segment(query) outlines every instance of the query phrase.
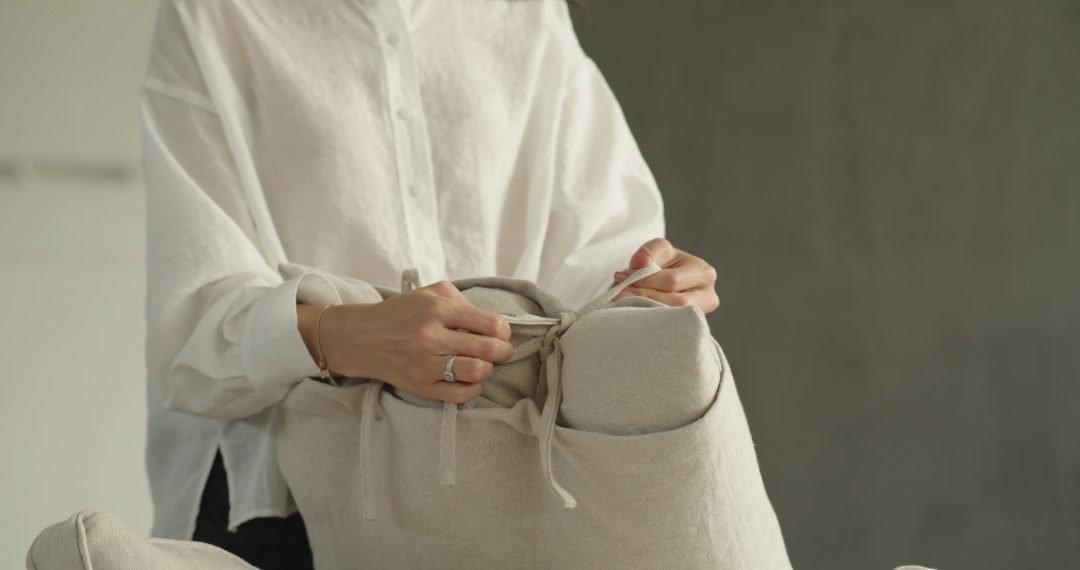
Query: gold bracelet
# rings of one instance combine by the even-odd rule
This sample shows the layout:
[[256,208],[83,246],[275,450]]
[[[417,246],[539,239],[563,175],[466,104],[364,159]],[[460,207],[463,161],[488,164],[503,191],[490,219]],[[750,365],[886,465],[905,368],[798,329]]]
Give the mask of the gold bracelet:
[[331,375],[324,359],[321,347],[319,332],[319,327],[323,313],[330,307],[334,305],[328,304],[321,309],[317,317],[315,335],[318,357],[318,361],[317,363],[320,370],[319,372],[320,378],[325,379]]

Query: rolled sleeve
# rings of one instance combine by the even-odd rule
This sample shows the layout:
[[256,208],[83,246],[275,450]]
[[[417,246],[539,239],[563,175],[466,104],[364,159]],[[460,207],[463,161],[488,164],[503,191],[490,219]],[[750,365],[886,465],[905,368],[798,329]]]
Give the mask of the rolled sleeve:
[[268,292],[252,305],[245,325],[241,353],[246,376],[256,390],[278,387],[284,390],[303,377],[318,375],[319,369],[299,332],[296,305],[300,298],[319,304],[342,304],[340,296],[330,281],[324,276],[316,272],[309,271],[288,280]]

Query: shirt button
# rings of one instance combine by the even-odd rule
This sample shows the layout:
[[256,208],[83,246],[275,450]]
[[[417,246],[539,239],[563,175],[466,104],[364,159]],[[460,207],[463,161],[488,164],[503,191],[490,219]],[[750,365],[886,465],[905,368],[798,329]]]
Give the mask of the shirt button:
[[405,121],[409,120],[410,116],[409,112],[406,108],[402,107],[397,110],[397,115],[400,119]]
[[387,43],[391,46],[395,46],[398,44],[400,37],[395,33],[388,34],[386,39]]
[[423,188],[420,184],[415,184],[410,187],[411,193],[414,198],[420,198]]

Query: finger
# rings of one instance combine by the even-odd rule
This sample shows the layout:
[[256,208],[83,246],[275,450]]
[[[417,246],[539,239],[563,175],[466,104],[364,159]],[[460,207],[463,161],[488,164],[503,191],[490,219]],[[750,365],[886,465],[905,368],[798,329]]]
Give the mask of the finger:
[[478,334],[509,341],[511,334],[511,327],[504,317],[492,311],[478,308],[467,302],[458,306],[447,315],[445,323],[449,329],[463,329]]
[[654,289],[660,291],[675,293],[697,288],[709,283],[709,275],[706,266],[703,262],[702,264],[681,265],[661,270],[645,277],[633,283],[634,287]]
[[[713,278],[715,278],[715,269],[707,262],[703,258],[693,255],[681,250],[675,249],[675,256],[670,260],[660,265],[664,268],[671,268],[685,266],[699,266],[708,272],[713,274]],[[614,273],[614,277],[617,281],[621,281],[631,274],[636,269],[628,268],[624,268]]]
[[[491,362],[458,354],[454,360],[452,368],[455,380],[468,383],[479,383],[489,378],[493,371],[493,365]],[[431,378],[442,378],[442,374],[445,368],[445,364],[450,355],[440,357],[441,363],[437,371]]]
[[699,258],[692,258],[683,263],[678,263],[673,267],[661,270],[648,276],[634,284],[639,287],[666,291],[672,293],[711,286],[716,283],[716,275],[711,265]]
[[427,290],[441,297],[452,299],[465,299],[463,295],[452,282],[445,280],[432,283],[419,289]]
[[428,389],[425,397],[458,404],[463,404],[481,395],[484,386],[480,383],[450,382],[439,380],[431,385]]
[[638,295],[652,299],[667,305],[677,307],[690,305],[690,295],[682,292],[665,292],[652,289],[639,288],[631,286],[625,289],[616,296],[616,300],[627,296]]
[[453,330],[446,330],[442,344],[443,348],[440,352],[447,354],[458,354],[483,360],[494,363],[506,361],[511,357],[513,350],[511,343],[506,340],[489,336]]
[[720,302],[713,283],[706,286],[683,292],[689,295],[691,300],[691,304],[698,306],[706,314],[715,311],[719,306]]
[[616,299],[635,294],[651,298],[670,306],[676,307],[694,305],[707,314],[716,310],[719,306],[720,302],[713,286],[708,286],[690,290],[674,293],[662,292],[649,289],[638,289],[634,287],[629,287],[618,295]]
[[677,257],[678,251],[667,239],[660,237],[647,241],[631,258],[629,268],[632,270],[647,266],[650,260],[662,267],[666,265]]
[[686,301],[685,305],[690,305],[697,306],[702,312],[707,313],[715,311],[719,304],[719,300],[712,285],[677,292]]

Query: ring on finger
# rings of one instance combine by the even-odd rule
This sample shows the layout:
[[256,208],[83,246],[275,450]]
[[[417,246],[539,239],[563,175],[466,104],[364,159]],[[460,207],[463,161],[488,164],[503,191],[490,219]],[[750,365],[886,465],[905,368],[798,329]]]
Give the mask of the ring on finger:
[[456,355],[451,355],[448,359],[445,366],[442,377],[444,381],[451,382],[455,382],[456,379],[453,372],[453,366]]

